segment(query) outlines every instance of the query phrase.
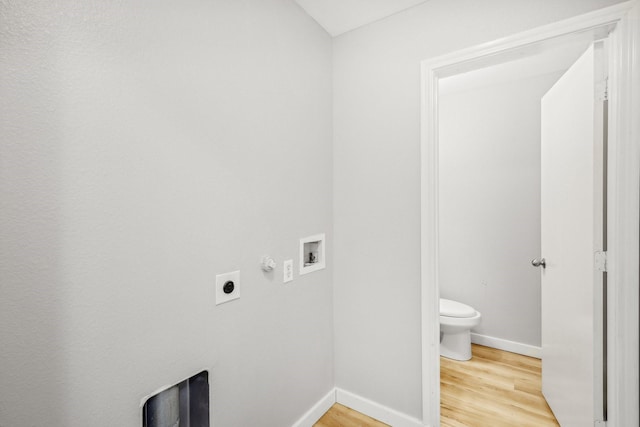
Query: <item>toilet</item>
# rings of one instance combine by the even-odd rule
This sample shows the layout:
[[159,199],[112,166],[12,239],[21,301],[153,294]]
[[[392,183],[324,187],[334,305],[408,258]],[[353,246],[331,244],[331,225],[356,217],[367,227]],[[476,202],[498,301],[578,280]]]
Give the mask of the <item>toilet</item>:
[[479,324],[481,319],[481,313],[467,305],[456,301],[440,298],[440,355],[450,359],[461,361],[465,361],[471,359],[471,349],[470,330]]

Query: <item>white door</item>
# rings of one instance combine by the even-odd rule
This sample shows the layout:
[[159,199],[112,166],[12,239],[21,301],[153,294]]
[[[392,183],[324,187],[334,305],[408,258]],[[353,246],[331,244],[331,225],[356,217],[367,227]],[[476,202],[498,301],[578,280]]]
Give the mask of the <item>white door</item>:
[[578,427],[593,426],[595,420],[602,419],[601,351],[602,345],[601,324],[601,273],[595,273],[594,253],[602,249],[602,104],[595,89],[602,87],[604,64],[602,42],[589,48],[542,98],[542,185],[541,189],[542,253],[547,265],[542,270],[542,391],[562,427]]

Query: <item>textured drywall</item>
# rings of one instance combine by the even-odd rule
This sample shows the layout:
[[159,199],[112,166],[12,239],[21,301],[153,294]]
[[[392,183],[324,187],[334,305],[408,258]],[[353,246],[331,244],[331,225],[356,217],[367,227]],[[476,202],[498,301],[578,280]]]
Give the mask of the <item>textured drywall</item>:
[[442,94],[439,98],[439,283],[441,296],[468,304],[482,313],[482,322],[473,330],[480,334],[534,346],[541,346],[541,303],[540,270],[530,266],[530,260],[541,256],[540,157],[540,99],[560,77],[561,71],[540,76],[524,78],[456,93]]
[[525,30],[614,4],[618,0],[489,0],[480,2],[471,0],[432,0],[401,13],[334,38],[334,258],[334,290],[336,333],[336,380],[337,386],[415,417],[422,417],[421,374],[420,257],[420,61],[501,38]]
[[[332,252],[331,40],[327,34],[291,0],[161,1],[152,2],[0,1],[0,427],[140,426],[142,398],[160,387],[177,382],[203,369],[210,369],[214,426],[231,427],[291,425],[333,387]],[[299,237],[327,232],[327,268],[282,285],[282,260],[297,257]],[[215,274],[241,269],[241,299],[214,307]],[[266,253],[279,261],[275,273],[263,273],[257,264]]]

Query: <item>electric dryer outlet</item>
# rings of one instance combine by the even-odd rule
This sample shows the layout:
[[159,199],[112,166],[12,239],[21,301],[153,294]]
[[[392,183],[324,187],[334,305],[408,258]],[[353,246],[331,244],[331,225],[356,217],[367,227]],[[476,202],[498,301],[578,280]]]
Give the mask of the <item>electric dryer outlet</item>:
[[236,271],[227,273],[216,275],[215,305],[217,305],[237,299],[240,297],[240,271]]

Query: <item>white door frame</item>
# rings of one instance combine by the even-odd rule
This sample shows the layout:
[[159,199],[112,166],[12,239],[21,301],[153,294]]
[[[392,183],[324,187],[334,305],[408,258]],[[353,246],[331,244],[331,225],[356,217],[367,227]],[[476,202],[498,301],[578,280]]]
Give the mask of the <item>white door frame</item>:
[[[438,79],[504,62],[520,56],[528,50],[556,44],[587,32],[604,37],[614,28],[618,29],[611,37],[610,73],[609,192],[609,257],[608,261],[609,303],[608,337],[609,353],[609,425],[618,427],[638,425],[638,379],[639,373],[638,326],[638,289],[640,281],[638,266],[640,239],[640,128],[636,122],[640,114],[640,66],[637,56],[630,53],[640,51],[640,8],[635,0],[620,4],[429,60],[421,61],[422,98],[421,119],[421,275],[423,425],[439,426],[440,413],[439,307],[438,254]],[[623,29],[618,23],[631,11],[637,20]]]

